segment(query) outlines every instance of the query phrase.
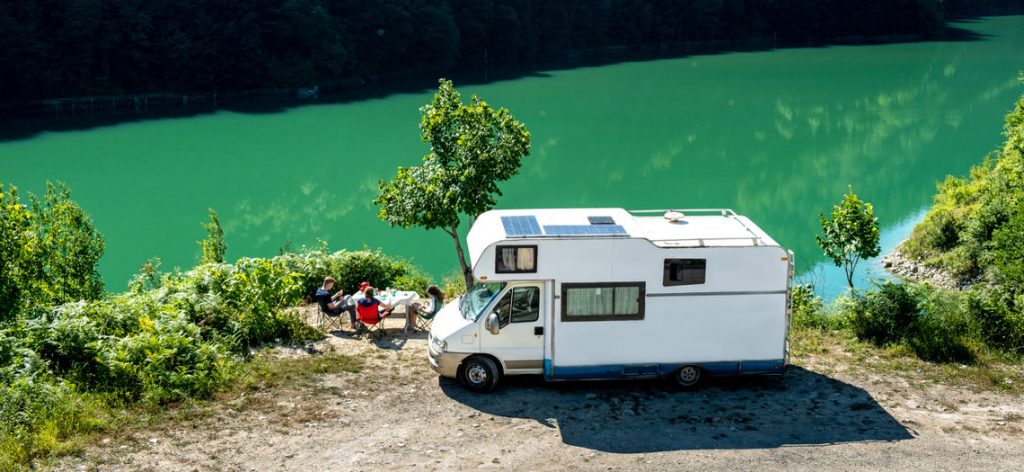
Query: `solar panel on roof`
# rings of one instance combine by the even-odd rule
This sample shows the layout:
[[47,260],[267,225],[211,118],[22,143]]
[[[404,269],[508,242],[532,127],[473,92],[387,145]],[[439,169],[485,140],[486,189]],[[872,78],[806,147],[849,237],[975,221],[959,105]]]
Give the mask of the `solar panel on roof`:
[[629,235],[621,225],[603,225],[544,225],[544,234],[551,236],[596,236],[619,235]]
[[591,225],[614,225],[615,223],[613,218],[609,216],[589,216],[588,219]]
[[525,216],[502,216],[501,219],[506,235],[510,237],[541,236],[542,234],[540,227],[535,217],[531,215]]

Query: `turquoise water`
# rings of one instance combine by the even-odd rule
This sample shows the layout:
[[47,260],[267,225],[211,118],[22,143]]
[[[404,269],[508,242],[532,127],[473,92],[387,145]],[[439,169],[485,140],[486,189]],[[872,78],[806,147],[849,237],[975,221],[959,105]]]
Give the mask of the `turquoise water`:
[[[797,255],[799,273],[827,293],[836,293],[846,283],[841,274],[825,262],[815,243],[819,211],[827,211],[850,185],[877,208],[887,249],[899,242],[930,203],[937,182],[949,174],[963,175],[1001,142],[1002,118],[1023,90],[1016,74],[1024,67],[1024,17],[997,17],[959,25],[981,35],[980,40],[807,48],[721,54],[547,71],[518,79],[457,88],[467,97],[476,93],[495,106],[505,106],[533,132],[533,150],[517,177],[503,185],[500,208],[615,206],[629,209],[727,207],[749,216]],[[377,219],[373,201],[378,180],[392,177],[395,167],[415,165],[428,148],[418,140],[419,107],[430,100],[432,89],[340,104],[309,105],[272,113],[252,114],[224,111],[201,116],[133,122],[78,131],[51,132],[0,142],[0,180],[39,193],[47,180],[65,180],[105,237],[108,248],[100,266],[110,289],[120,289],[146,258],[161,257],[164,269],[189,267],[197,261],[208,207],[218,211],[226,233],[229,258],[275,255],[288,242],[293,249],[325,240],[334,249],[372,247],[411,259],[436,277],[457,266],[452,241],[442,232],[391,228]],[[877,266],[870,261],[863,268],[877,276]]]

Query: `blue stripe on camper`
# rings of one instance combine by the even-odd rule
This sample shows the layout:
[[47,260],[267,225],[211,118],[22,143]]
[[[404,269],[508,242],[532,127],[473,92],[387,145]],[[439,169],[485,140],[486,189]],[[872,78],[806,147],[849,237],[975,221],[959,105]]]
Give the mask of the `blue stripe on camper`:
[[[545,359],[545,378],[555,380],[608,379],[616,379],[625,377],[646,376],[667,376],[683,365],[683,363],[622,365],[618,364],[606,365],[578,366],[551,366],[551,360]],[[780,374],[784,373],[784,359],[770,360],[719,362],[695,363],[714,376]]]

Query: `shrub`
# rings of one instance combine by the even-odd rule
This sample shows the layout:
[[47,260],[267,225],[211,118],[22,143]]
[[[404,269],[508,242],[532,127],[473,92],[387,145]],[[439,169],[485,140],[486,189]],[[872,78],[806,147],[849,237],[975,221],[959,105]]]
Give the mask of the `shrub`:
[[908,341],[909,346],[919,358],[933,362],[952,362],[969,363],[975,360],[976,343],[973,339],[974,332],[971,320],[965,309],[965,297],[956,292],[935,289],[925,285],[913,287],[922,312],[915,322],[915,331]]
[[110,373],[107,380],[100,388],[114,394],[115,399],[130,402],[140,400],[151,403],[162,403],[189,398],[205,398],[212,394],[226,379],[231,361],[224,347],[216,343],[203,340],[198,326],[180,317],[164,317],[153,319],[143,317],[139,321],[142,328],[138,334],[122,338],[109,336],[101,341],[100,361]]
[[224,232],[220,223],[216,212],[211,208],[209,211],[210,222],[203,224],[203,228],[207,231],[208,236],[205,240],[198,242],[201,248],[202,252],[200,260],[200,264],[215,263],[225,263],[224,258],[227,248],[224,238]]
[[917,320],[920,314],[920,309],[913,295],[906,285],[886,281],[876,284],[876,288],[857,298],[848,319],[851,326],[857,337],[881,345],[901,342],[913,336],[917,328]]
[[5,192],[4,187],[0,183],[0,323],[12,318],[22,305],[24,293],[28,288],[26,277],[27,267],[25,267],[30,254],[28,241],[31,237],[30,222],[30,214],[20,202],[17,191],[13,186]]
[[792,303],[791,327],[796,330],[819,329],[817,330],[827,329],[831,327],[830,319],[824,309],[821,298],[815,295],[812,284],[802,284],[793,286],[791,291]]
[[1004,288],[994,287],[977,287],[969,293],[966,310],[975,321],[977,325],[980,336],[990,347],[1020,354],[1024,352],[1024,314],[1021,309],[1024,304],[1024,296],[1015,296]]
[[42,284],[32,295],[44,297],[39,302],[46,304],[80,300],[92,300],[100,298],[104,293],[103,283],[97,265],[106,247],[102,237],[92,224],[92,219],[71,197],[70,191],[62,182],[55,186],[47,182],[47,192],[41,202],[32,195],[33,228],[36,233],[37,252],[36,257],[42,276],[38,281]]

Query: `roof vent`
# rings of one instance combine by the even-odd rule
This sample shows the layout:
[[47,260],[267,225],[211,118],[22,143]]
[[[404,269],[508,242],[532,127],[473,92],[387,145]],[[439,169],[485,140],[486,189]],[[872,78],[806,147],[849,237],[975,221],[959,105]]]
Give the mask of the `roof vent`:
[[663,217],[671,223],[677,223],[685,218],[685,214],[681,212],[673,210],[667,210]]

